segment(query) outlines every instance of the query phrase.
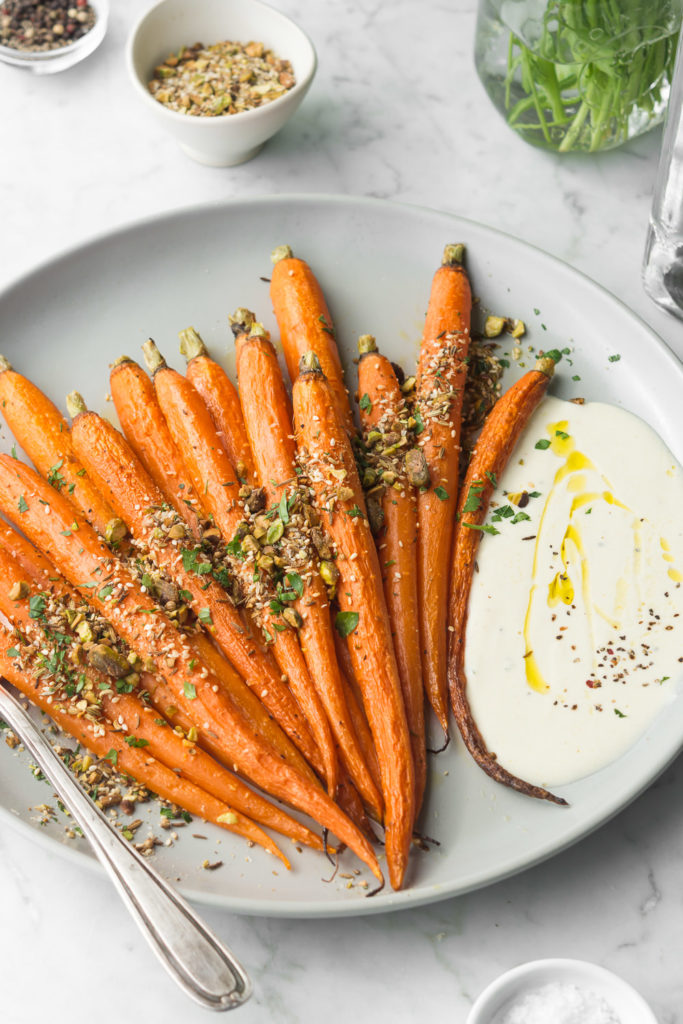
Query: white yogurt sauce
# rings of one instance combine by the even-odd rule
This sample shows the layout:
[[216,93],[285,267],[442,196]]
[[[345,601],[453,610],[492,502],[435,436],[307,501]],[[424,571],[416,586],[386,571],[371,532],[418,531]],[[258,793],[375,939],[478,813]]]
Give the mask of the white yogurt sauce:
[[547,397],[533,415],[496,489],[486,521],[500,533],[482,536],[469,604],[465,665],[471,710],[486,743],[504,767],[529,781],[554,787],[584,777],[614,760],[633,744],[674,695],[683,666],[683,471],[656,433],[639,418],[617,407],[594,402],[583,406]]

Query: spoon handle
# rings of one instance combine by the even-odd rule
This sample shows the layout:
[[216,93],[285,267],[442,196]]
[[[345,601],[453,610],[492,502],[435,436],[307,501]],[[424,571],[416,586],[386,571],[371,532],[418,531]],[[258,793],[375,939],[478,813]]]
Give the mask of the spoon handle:
[[55,788],[90,842],[100,862],[108,873],[144,936],[165,968],[186,993],[205,1008],[220,1011],[236,1008],[251,996],[251,986],[248,976],[230,952],[209,930],[189,906],[113,826],[76,781],[20,703],[0,683],[0,715],[17,735]]

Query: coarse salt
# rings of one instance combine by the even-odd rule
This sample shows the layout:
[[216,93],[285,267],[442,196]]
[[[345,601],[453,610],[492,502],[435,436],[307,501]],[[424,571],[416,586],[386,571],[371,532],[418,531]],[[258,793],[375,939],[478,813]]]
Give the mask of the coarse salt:
[[575,984],[552,982],[526,993],[517,999],[495,1018],[494,1024],[549,1024],[550,1020],[554,1024],[620,1024],[620,1019],[604,999],[592,991],[579,989]]

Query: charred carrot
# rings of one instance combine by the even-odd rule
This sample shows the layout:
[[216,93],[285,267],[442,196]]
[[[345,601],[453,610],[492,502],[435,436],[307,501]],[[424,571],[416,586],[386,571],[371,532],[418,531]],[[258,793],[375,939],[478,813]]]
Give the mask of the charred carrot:
[[561,804],[566,801],[507,772],[488,750],[472,716],[466,694],[467,682],[464,669],[467,612],[476,554],[481,537],[481,527],[484,521],[495,482],[502,472],[528,419],[546,392],[554,371],[554,361],[550,358],[540,358],[533,371],[529,371],[497,401],[487,419],[471,459],[463,485],[459,502],[452,563],[449,617],[450,646],[448,660],[448,676],[452,709],[460,732],[468,750],[479,766],[493,779],[527,795]]
[[200,394],[209,411],[214,424],[239,479],[247,484],[254,486],[256,481],[251,450],[247,436],[237,389],[223,368],[211,358],[198,332],[190,327],[180,333],[180,350],[187,360],[186,376]]
[[382,519],[376,539],[385,595],[411,739],[415,774],[415,814],[419,813],[426,782],[426,750],[424,704],[417,587],[417,489],[424,481],[418,474],[426,468],[420,452],[413,448],[408,411],[394,370],[389,360],[378,352],[375,338],[364,334],[359,340],[358,376],[361,420],[368,464],[365,473],[375,501],[381,501]]
[[299,449],[328,532],[336,547],[339,573],[338,599],[340,610],[334,622],[339,632],[351,637],[350,651],[357,680],[362,689],[365,710],[372,730],[380,766],[385,810],[386,852],[391,884],[396,890],[402,886],[407,866],[414,815],[414,775],[409,735],[377,555],[364,509],[365,503],[350,442],[331,400],[331,395],[315,353],[303,355],[293,394],[295,427]]
[[236,336],[237,368],[240,399],[258,478],[275,513],[269,523],[282,525],[282,537],[274,543],[275,555],[283,564],[276,570],[286,589],[283,593],[297,597],[292,603],[300,619],[299,638],[310,674],[326,712],[344,764],[355,786],[373,814],[380,820],[382,815],[382,800],[367,767],[350,718],[336,656],[330,614],[330,599],[322,575],[332,582],[337,571],[332,561],[320,562],[314,541],[317,518],[308,488],[297,485],[296,447],[293,436],[291,405],[274,349],[262,325],[254,323],[253,315],[240,323],[237,312],[231,319]]
[[182,463],[172,440],[157,400],[152,382],[144,370],[126,355],[114,362],[110,375],[110,385],[113,402],[123,431],[131,447],[146,470],[162,489],[166,497],[197,537],[200,533],[199,524],[201,509],[194,493],[182,469]]
[[339,418],[350,437],[356,436],[356,430],[335,335],[334,325],[321,288],[311,268],[304,260],[294,257],[290,246],[283,245],[273,250],[271,258],[273,263],[270,292],[290,379],[294,382],[299,372],[299,360],[308,349],[316,353],[328,383]]
[[32,469],[0,453],[0,508],[51,560],[73,586],[84,590],[85,601],[106,617],[121,637],[143,661],[149,659],[171,687],[177,700],[196,709],[193,718],[199,719],[199,728],[211,728],[224,749],[228,764],[266,791],[314,817],[354,851],[381,881],[381,872],[368,841],[321,789],[285,763],[253,732],[222,691],[217,680],[192,644],[176,630],[172,622],[152,601],[120,561],[115,558],[85,521],[77,515],[75,531],[73,507],[64,497],[50,488]]
[[[180,451],[189,477],[226,541],[233,542],[247,515],[256,510],[255,501],[261,506],[264,498],[247,487],[242,489],[201,396],[185,377],[168,367],[151,340],[142,347],[153,377],[158,399],[173,438]],[[296,634],[281,616],[276,600],[276,595],[265,573],[259,570],[254,558],[258,544],[251,536],[251,560],[244,557],[248,552],[245,538],[240,547],[240,557],[233,562],[248,596],[247,603],[272,642],[273,653],[307,719],[323,760],[328,792],[333,794],[336,788],[337,762],[331,730],[320,699],[311,681]]]
[[418,590],[420,617],[422,666],[426,695],[445,732],[448,724],[446,667],[447,663],[446,623],[448,598],[448,579],[442,568],[449,563],[452,545],[454,516],[457,503],[460,428],[468,349],[472,297],[468,278],[462,263],[463,245],[447,245],[444,251],[442,264],[434,275],[422,339],[416,381],[415,416],[420,432],[417,441],[426,461],[430,481],[418,492]]
[[[283,757],[305,774],[309,772],[306,763],[276,723],[281,721],[284,729],[309,757],[315,759],[317,750],[295,701],[280,679],[275,667],[263,654],[245,627],[237,609],[226,592],[212,577],[212,542],[207,531],[202,535],[207,538],[204,551],[188,545],[186,527],[172,509],[165,513],[163,496],[124,439],[112,424],[87,409],[80,395],[75,392],[67,396],[67,408],[73,418],[72,433],[74,448],[99,489],[128,527],[135,542],[174,581],[168,588],[170,601],[177,603],[182,592],[187,603],[200,616],[199,622],[216,640],[232,663],[234,670],[209,643],[199,643],[203,654],[253,728],[271,743]],[[262,704],[248,687],[249,681],[257,693],[265,695]],[[267,713],[266,708],[272,709],[276,722]],[[247,679],[246,685],[237,672]]]
[[106,720],[92,721],[85,717],[69,713],[70,702],[51,701],[42,685],[43,673],[24,653],[21,637],[10,633],[4,626],[0,626],[0,673],[33,703],[53,719],[63,732],[75,738],[98,758],[109,760],[117,769],[130,775],[163,799],[179,805],[193,814],[261,845],[280,859],[289,868],[289,861],[263,830],[243,814],[186,779],[180,777],[169,767],[139,748],[147,745],[127,743],[125,730],[116,729]]
[[56,490],[65,490],[75,504],[102,535],[108,534],[110,540],[122,540],[121,524],[115,522],[114,514],[99,494],[73,453],[68,424],[56,406],[36,385],[14,370],[6,359],[0,355],[0,409],[12,433],[38,470]]

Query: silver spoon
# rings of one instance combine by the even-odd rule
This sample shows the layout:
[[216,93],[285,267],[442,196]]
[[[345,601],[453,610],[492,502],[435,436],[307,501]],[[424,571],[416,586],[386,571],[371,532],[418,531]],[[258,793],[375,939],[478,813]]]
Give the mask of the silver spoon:
[[142,933],[167,971],[187,994],[205,1008],[220,1011],[235,1009],[251,996],[251,983],[243,969],[227,948],[212,934],[190,907],[116,830],[76,781],[22,706],[0,682],[0,715],[18,736],[57,791],[90,842],[99,860],[111,878]]

